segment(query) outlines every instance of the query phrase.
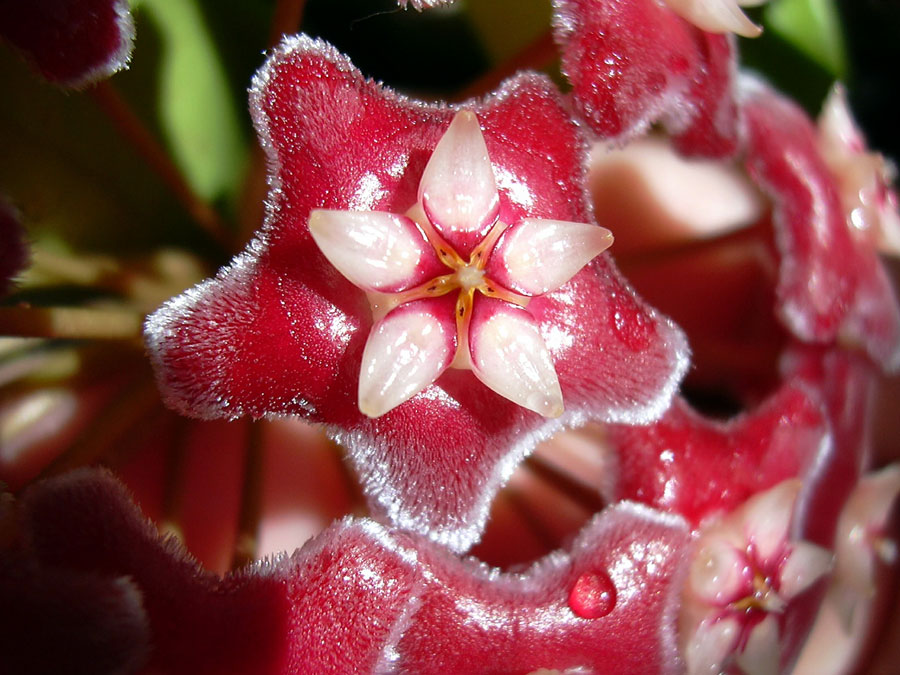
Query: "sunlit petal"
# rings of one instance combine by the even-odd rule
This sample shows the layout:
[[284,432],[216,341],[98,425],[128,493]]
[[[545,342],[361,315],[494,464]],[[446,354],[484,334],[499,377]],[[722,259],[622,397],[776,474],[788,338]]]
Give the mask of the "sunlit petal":
[[553,361],[533,319],[525,310],[505,302],[479,298],[475,305],[469,336],[472,366],[475,375],[489,388],[520,405],[547,417],[558,417],[563,411],[562,394]]
[[404,216],[381,212],[360,212],[318,209],[311,213],[309,221],[310,233],[324,255],[345,277],[363,289],[384,292],[393,292],[406,289],[438,274],[443,270],[425,236],[412,220]]
[[723,663],[732,650],[739,636],[740,627],[735,619],[728,618],[717,621],[702,624],[688,643],[685,652],[685,658],[687,662],[687,671],[689,675],[718,675],[722,670]]
[[677,13],[684,18],[703,30],[714,33],[721,33],[732,32],[745,37],[756,37],[761,34],[762,29],[751,21],[740,9],[741,4],[752,4],[735,0],[666,0],[667,4]]
[[792,544],[792,550],[779,573],[780,583],[780,593],[785,599],[790,599],[801,593],[832,569],[833,557],[830,552],[820,547],[805,541],[800,541]]
[[378,417],[411,398],[433,382],[451,363],[456,349],[456,331],[449,312],[435,307],[433,301],[421,301],[406,304],[390,313],[373,327],[364,350],[359,385],[359,409],[369,417]]
[[563,285],[589,262],[612,244],[613,236],[609,230],[590,224],[528,218],[510,228],[505,232],[488,264],[487,275],[513,291],[528,295],[539,295],[556,289]]
[[457,114],[435,148],[427,164],[419,186],[419,199],[429,219],[442,236],[460,251],[465,251],[481,238],[497,218],[499,207],[499,200],[493,171],[484,138],[476,114],[464,109]]

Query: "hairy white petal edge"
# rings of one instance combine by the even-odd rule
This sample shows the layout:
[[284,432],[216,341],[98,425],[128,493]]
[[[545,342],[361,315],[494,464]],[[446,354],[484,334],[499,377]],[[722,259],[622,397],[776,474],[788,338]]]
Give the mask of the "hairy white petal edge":
[[363,354],[358,393],[360,411],[370,417],[378,417],[411,398],[431,384],[449,366],[455,351],[455,326],[448,327],[442,320],[417,303],[410,304],[390,313],[373,327],[367,341]]

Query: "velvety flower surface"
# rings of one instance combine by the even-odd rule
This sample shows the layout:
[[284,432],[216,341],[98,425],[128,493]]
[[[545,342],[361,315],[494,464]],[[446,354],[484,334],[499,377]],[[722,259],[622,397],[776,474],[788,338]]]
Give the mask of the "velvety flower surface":
[[781,257],[779,269],[777,310],[783,322],[800,340],[827,344],[839,341],[865,350],[876,361],[892,372],[900,366],[900,308],[872,240],[859,237],[841,198],[838,184],[820,152],[815,128],[804,113],[793,104],[756,80],[744,79],[742,83],[743,100],[742,107],[747,129],[747,170],[772,201],[776,241]]
[[[116,480],[105,472],[82,470],[38,484],[28,490],[17,507],[23,555],[40,570],[23,589],[30,592],[62,575],[109,584],[126,583],[143,611],[136,614],[140,641],[131,645],[129,635],[111,633],[111,654],[121,650],[151,668],[173,673],[202,672],[288,673],[293,672],[461,672],[499,657],[508,672],[528,672],[542,667],[608,669],[625,665],[628,672],[678,672],[674,632],[677,591],[689,533],[683,520],[625,502],[598,515],[567,550],[550,555],[522,573],[500,573],[472,560],[463,560],[425,538],[383,528],[370,521],[348,519],[336,524],[291,556],[263,562],[220,578],[202,570],[172,541],[162,541]],[[27,644],[44,649],[35,640],[77,627],[78,612],[90,601],[74,596],[73,607],[48,606],[42,626]],[[5,636],[17,641],[36,627],[20,613]],[[147,655],[144,646],[149,639],[154,649]]]
[[661,420],[647,427],[612,426],[608,429],[609,441],[616,451],[618,472],[614,499],[632,499],[681,515],[697,527],[710,516],[735,509],[752,496],[785,480],[811,474],[816,466],[827,461],[831,441],[828,422],[818,403],[798,382],[785,385],[756,408],[726,422],[712,420],[697,413],[683,399],[677,399]]
[[[889,163],[868,151],[844,108],[830,102],[817,130],[796,107],[754,80],[734,85],[734,33],[755,33],[735,0],[558,0],[557,36],[576,92],[567,100],[542,75],[517,74],[490,97],[453,106],[412,102],[366,79],[325,43],[299,36],[281,43],[254,82],[251,111],[267,153],[270,186],[265,227],[228,268],[169,302],[148,321],[148,342],[166,403],[197,421],[163,409],[135,333],[100,332],[105,342],[2,338],[0,351],[0,478],[14,494],[0,494],[0,667],[19,672],[404,672],[845,674],[865,653],[866,634],[878,629],[897,551],[889,515],[900,484],[896,466],[872,476],[872,445],[887,446],[896,434],[870,430],[880,368],[897,366],[897,308],[874,250],[887,244],[897,220]],[[209,274],[144,274],[148,258],[85,261],[72,251],[48,277],[73,288],[29,286],[49,270],[37,264],[2,316],[31,319],[29,302],[68,298],[89,319],[124,311],[135,328],[145,312]],[[688,362],[683,332],[633,294],[602,250],[610,236],[598,223],[616,231],[614,255],[636,288],[683,325],[697,354],[682,391],[673,395]],[[359,486],[319,427],[346,445],[380,523],[363,518]],[[612,179],[591,213],[583,191],[585,161],[598,183],[601,152]],[[639,164],[650,177],[639,190],[612,175]],[[590,157],[571,104],[601,138]],[[296,5],[278,2],[271,34],[280,35]],[[38,318],[72,316],[65,308],[35,308]],[[479,538],[490,506],[490,522],[471,559],[458,555]],[[463,4],[435,18],[472,18]],[[793,663],[818,615],[814,643]],[[259,223],[258,213],[241,222],[245,236]],[[400,0],[418,9],[451,3]],[[117,472],[74,469],[99,462]]]
[[[362,414],[357,404],[363,349],[374,324],[369,297],[326,260],[309,231],[313,209],[404,214],[417,204],[426,183],[425,171],[456,110],[411,101],[364,79],[348,60],[324,43],[298,36],[283,43],[256,77],[251,97],[252,114],[269,157],[271,192],[266,224],[244,253],[214,278],[166,304],[147,321],[147,340],[166,401],[177,410],[200,418],[298,414],[329,425],[333,437],[346,447],[368,495],[397,525],[424,533],[460,551],[470,547],[483,526],[490,498],[518,461],[541,439],[559,429],[591,419],[637,423],[656,418],[668,403],[685,368],[685,346],[681,332],[634,297],[605,256],[598,257],[559,288],[530,299],[525,309],[558,377],[565,413],[551,421],[493,392],[468,370],[450,369],[412,398],[375,419]],[[496,202],[496,219],[511,226],[529,219],[592,223],[583,192],[584,141],[549,80],[527,73],[508,81],[497,94],[467,106],[480,127],[497,192],[475,189]]]
[[[146,617],[145,633],[138,635],[154,645],[145,665],[166,673],[225,673],[362,672],[382,671],[393,658],[390,648],[416,605],[410,602],[419,580],[413,565],[414,557],[387,536],[386,530],[369,521],[344,521],[334,526],[293,556],[264,562],[222,578],[200,568],[173,540],[163,541],[116,480],[105,471],[81,470],[34,486],[25,496],[19,510],[25,552],[47,572],[34,576],[32,587],[52,582],[54,574],[112,584],[122,579],[137,596]],[[76,608],[54,608],[39,620],[37,636],[78,629]],[[4,632],[11,639],[24,639],[35,626],[16,621]],[[39,646],[60,660],[59,667],[66,670],[68,655],[53,651],[53,644]],[[112,646],[128,651],[127,642],[115,642]],[[140,643],[132,646],[133,652],[146,651]],[[121,638],[123,627],[110,637]]]
[[554,21],[555,37],[561,48],[562,68],[573,86],[573,101],[576,110],[601,138],[624,142],[643,132],[653,123],[662,122],[673,135],[677,146],[687,153],[715,156],[728,155],[736,149],[738,132],[737,106],[733,96],[734,44],[730,37],[701,30],[681,17],[666,4],[652,0],[617,0],[606,2],[587,0],[556,0]]
[[46,79],[67,87],[79,88],[109,76],[125,66],[130,58],[134,27],[127,0],[35,0],[31,2],[19,2],[15,0],[3,0],[0,4],[0,37],[19,49]]

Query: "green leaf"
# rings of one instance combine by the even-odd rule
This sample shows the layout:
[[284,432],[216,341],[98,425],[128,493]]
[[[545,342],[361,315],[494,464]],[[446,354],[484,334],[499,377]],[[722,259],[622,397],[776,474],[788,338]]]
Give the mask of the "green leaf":
[[838,14],[833,0],[775,0],[764,9],[764,20],[766,27],[776,33],[826,70],[837,79],[846,79],[847,68],[846,55]]
[[[159,33],[158,112],[160,126],[175,160],[196,192],[205,199],[214,200],[224,197],[234,197],[243,173],[246,151],[238,114],[229,87],[223,64],[198,2],[194,0],[135,0],[136,8],[152,21]],[[140,34],[137,44],[140,49]]]

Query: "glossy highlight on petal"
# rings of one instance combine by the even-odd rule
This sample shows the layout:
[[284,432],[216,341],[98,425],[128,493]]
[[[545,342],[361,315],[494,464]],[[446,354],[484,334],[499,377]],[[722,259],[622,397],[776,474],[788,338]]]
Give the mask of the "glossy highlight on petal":
[[740,636],[740,627],[737,621],[731,617],[717,620],[703,623],[694,634],[688,643],[685,652],[685,657],[688,675],[719,675],[722,671],[722,666]]
[[526,295],[539,295],[555,290],[567,282],[591,260],[609,247],[613,241],[613,234],[605,228],[589,224],[527,218],[504,232],[487,267],[487,274],[510,289]]
[[718,538],[711,538],[697,553],[690,569],[690,581],[692,589],[697,595],[711,603],[726,603],[736,598],[749,570],[746,558],[731,543]]
[[419,199],[428,217],[438,232],[462,253],[471,249],[474,241],[479,241],[496,219],[499,208],[499,199],[493,170],[478,119],[473,112],[464,109],[457,114],[435,148],[427,164],[419,186]]
[[805,541],[793,542],[791,552],[784,563],[779,573],[780,593],[788,599],[800,594],[830,571],[833,564],[833,557],[831,553],[820,547]]
[[780,552],[786,541],[796,502],[801,486],[800,480],[789,480],[753,498],[746,504],[744,512],[745,534],[748,542],[753,546],[756,556],[763,561],[769,561]]
[[[369,417],[378,417],[411,398],[433,382],[451,364],[456,346],[456,331],[447,327],[453,324],[437,312],[427,300],[408,304],[390,313],[373,327],[365,346],[359,380],[359,410]],[[443,316],[447,316],[446,308],[441,306]]]
[[516,403],[545,417],[557,417],[563,413],[562,393],[552,359],[534,321],[525,310],[504,302],[479,299],[475,306],[469,337],[473,372],[488,387]]
[[779,664],[781,651],[778,626],[776,617],[769,615],[751,629],[750,634],[745,646],[736,655],[736,661],[746,675],[778,675],[780,671]]
[[666,4],[681,16],[703,30],[714,33],[732,32],[747,38],[757,37],[762,33],[762,29],[751,21],[740,9],[741,2],[737,0],[665,0]]
[[412,220],[404,216],[375,211],[359,212],[317,209],[310,214],[309,227],[312,237],[328,260],[347,278],[362,289],[383,292],[394,292],[406,289],[439,273],[442,268],[425,236]]

